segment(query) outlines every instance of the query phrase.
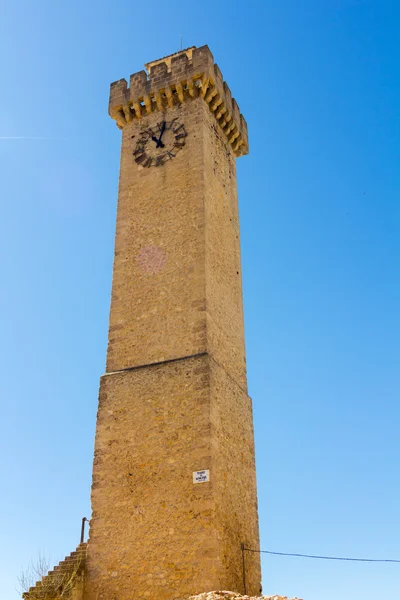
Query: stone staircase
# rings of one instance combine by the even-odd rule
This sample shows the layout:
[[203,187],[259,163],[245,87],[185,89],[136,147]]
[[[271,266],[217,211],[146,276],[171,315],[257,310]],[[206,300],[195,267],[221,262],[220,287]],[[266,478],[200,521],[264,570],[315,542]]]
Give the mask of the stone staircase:
[[84,571],[85,567],[87,543],[82,543],[69,555],[52,570],[26,592],[22,596],[24,600],[56,600],[60,599],[71,600],[81,600],[83,593]]

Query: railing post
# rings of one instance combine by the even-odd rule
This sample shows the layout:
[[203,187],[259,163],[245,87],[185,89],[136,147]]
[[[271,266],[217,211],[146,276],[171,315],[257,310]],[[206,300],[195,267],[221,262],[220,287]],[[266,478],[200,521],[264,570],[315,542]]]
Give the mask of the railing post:
[[81,534],[80,543],[81,545],[84,541],[85,526],[85,522],[89,520],[85,517],[83,517],[82,519],[81,530]]
[[245,561],[245,544],[243,543],[241,544],[242,558],[243,578],[244,595],[247,595],[246,574]]

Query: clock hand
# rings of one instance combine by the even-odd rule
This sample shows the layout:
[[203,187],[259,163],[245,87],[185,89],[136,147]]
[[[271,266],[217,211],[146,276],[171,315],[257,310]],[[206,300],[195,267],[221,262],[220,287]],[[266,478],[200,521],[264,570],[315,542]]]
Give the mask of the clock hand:
[[151,139],[155,142],[156,142],[156,148],[159,147],[163,148],[164,147],[164,143],[162,142],[154,136],[153,135]]
[[151,138],[153,141],[154,142],[156,142],[157,144],[156,148],[158,148],[158,144],[160,145],[160,148],[164,148],[164,144],[153,135]]
[[162,124],[161,130],[160,132],[160,136],[157,142],[156,147],[156,148],[160,147],[164,147],[164,145],[161,141],[161,139],[163,135],[165,128],[166,124],[165,120]]

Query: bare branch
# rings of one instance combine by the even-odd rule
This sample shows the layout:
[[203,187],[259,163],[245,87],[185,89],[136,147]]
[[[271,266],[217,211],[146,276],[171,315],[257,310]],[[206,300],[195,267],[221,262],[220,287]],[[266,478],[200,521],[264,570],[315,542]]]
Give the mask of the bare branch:
[[51,564],[50,560],[50,556],[46,556],[45,552],[39,551],[36,560],[32,559],[27,568],[21,570],[21,572],[17,578],[17,592],[22,595],[25,591],[26,592],[46,575],[50,569]]
[[51,567],[50,557],[45,555],[43,552],[39,552],[36,561],[31,563],[33,571],[37,579],[35,580],[40,580],[43,576],[47,575],[47,574]]
[[18,583],[18,587],[17,591],[27,600],[46,600],[46,598],[65,598],[66,600],[70,597],[75,586],[81,579],[82,571],[84,567],[84,555],[80,554],[73,558],[69,556],[51,571],[50,569],[50,559],[43,553],[39,553],[37,559],[30,564],[27,569],[23,570],[17,579]]

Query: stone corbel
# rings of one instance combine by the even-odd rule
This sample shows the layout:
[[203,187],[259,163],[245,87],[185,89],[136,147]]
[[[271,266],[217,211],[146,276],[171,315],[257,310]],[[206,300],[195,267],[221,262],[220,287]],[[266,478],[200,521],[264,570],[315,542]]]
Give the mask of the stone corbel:
[[176,83],[175,87],[176,87],[177,94],[180,101],[182,104],[184,101],[184,96],[183,87],[181,83]]
[[201,83],[200,96],[204,98],[207,92],[210,80],[208,76],[205,74],[204,74],[201,79]]
[[239,136],[240,135],[238,130],[237,130],[232,134],[233,135],[229,137],[229,141],[232,146],[234,142]]
[[195,88],[194,83],[192,79],[190,79],[187,81],[187,85],[189,94],[192,98],[195,97]]
[[214,87],[212,87],[208,92],[205,97],[205,101],[208,103],[210,103],[213,98],[218,94],[218,90]]
[[222,102],[222,105],[220,105],[220,109],[216,115],[216,119],[219,120],[220,120],[222,116],[226,113],[227,109],[225,105]]
[[126,124],[126,120],[124,112],[122,108],[122,107],[118,109],[114,108],[110,109],[110,114],[112,118],[116,121],[117,125],[120,129]]
[[155,98],[158,110],[162,110],[163,108],[162,96],[160,92],[158,90],[155,94]]
[[131,109],[129,105],[127,104],[126,103],[123,107],[123,111],[125,116],[126,122],[129,122],[133,120],[133,117]]
[[149,95],[145,95],[143,99],[146,109],[147,114],[150,114],[152,111],[152,103],[151,99]]
[[171,108],[173,108],[174,104],[173,99],[173,95],[172,90],[168,87],[169,88],[165,88],[165,94],[167,99],[168,105]]
[[217,96],[213,103],[211,105],[211,109],[214,113],[215,112],[217,108],[221,105],[223,101],[221,97],[220,97],[218,93],[217,92]]

